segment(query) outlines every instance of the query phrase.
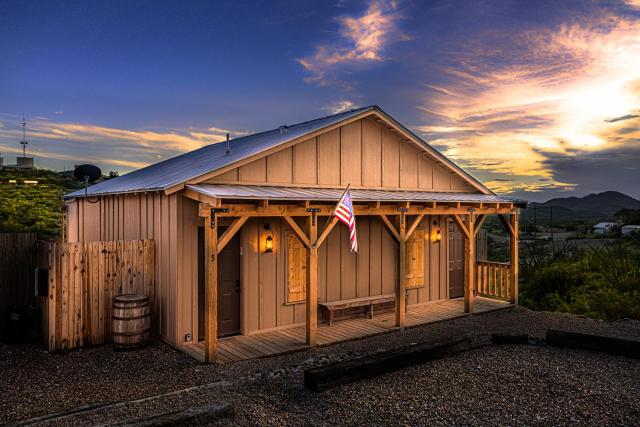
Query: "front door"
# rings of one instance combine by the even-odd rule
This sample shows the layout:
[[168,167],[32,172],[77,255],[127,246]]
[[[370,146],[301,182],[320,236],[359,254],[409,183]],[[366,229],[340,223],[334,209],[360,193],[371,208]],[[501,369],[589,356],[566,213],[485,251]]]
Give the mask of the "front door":
[[[241,290],[240,275],[240,233],[237,233],[218,255],[218,336],[226,336],[240,333],[240,294]],[[225,230],[221,226],[220,234],[222,235]]]
[[449,265],[449,298],[458,298],[464,296],[464,236],[453,221],[448,221]]
[[[241,290],[240,279],[240,232],[236,234],[218,256],[218,336],[221,337],[240,333],[240,294]],[[198,238],[199,272],[198,300],[199,340],[204,340],[205,316],[205,273],[204,264],[205,260],[204,253],[204,228],[199,228]],[[225,228],[220,226],[219,235],[224,234]]]

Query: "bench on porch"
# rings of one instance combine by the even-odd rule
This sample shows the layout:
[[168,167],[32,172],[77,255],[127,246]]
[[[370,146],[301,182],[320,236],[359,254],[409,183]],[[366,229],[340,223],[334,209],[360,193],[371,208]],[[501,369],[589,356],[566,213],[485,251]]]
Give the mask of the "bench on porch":
[[364,307],[369,318],[373,318],[373,306],[377,304],[389,303],[395,301],[395,294],[385,294],[381,295],[371,296],[339,301],[318,303],[323,313],[323,322],[329,326],[332,324],[335,312],[338,311],[353,308]]

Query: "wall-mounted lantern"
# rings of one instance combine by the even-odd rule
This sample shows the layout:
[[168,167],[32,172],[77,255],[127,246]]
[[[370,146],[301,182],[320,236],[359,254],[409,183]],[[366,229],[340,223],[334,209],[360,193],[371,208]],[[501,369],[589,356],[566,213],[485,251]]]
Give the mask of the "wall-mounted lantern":
[[441,229],[437,220],[434,220],[431,235],[431,239],[432,243],[439,243],[441,240]]
[[264,253],[269,253],[273,252],[273,233],[272,231],[269,223],[265,223],[264,226],[266,238],[265,236]]

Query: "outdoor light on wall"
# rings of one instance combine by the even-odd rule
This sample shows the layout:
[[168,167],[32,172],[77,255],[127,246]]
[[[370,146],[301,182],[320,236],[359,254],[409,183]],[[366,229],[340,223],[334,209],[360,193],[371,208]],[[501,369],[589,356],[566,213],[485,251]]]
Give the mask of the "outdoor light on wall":
[[265,239],[264,253],[269,253],[273,252],[273,234],[270,227],[270,224],[266,223],[265,222],[264,227],[266,236]]
[[432,239],[432,243],[439,243],[441,240],[441,229],[439,225],[437,220],[434,220],[431,235],[432,233],[431,241]]

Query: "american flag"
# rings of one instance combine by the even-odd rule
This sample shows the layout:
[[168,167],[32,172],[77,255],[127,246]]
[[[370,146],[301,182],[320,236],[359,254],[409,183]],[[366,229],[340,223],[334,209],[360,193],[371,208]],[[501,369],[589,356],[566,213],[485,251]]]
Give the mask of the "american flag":
[[336,218],[349,227],[351,251],[356,252],[358,251],[357,233],[356,234],[355,215],[348,187],[335,209],[333,214]]

